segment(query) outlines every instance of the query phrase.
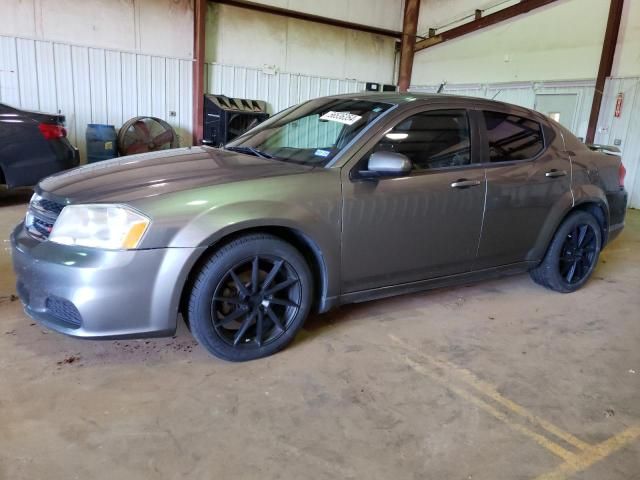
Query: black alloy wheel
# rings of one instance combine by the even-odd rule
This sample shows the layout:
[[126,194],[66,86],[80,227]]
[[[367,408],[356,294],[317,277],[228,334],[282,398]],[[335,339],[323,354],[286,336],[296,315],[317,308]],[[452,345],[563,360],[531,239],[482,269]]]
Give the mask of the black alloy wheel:
[[312,299],[312,276],[305,259],[296,248],[278,237],[265,234],[249,234],[235,239],[212,253],[204,262],[196,274],[190,294],[187,316],[192,333],[198,342],[216,357],[232,361],[244,361],[264,357],[275,353],[288,345],[302,326],[310,310]]
[[582,287],[587,281],[593,272],[597,263],[602,246],[602,233],[601,226],[593,215],[586,211],[579,210],[570,213],[558,228],[541,263],[530,271],[530,275],[535,282],[552,290],[564,293],[570,293]]
[[559,267],[560,273],[567,283],[571,285],[580,283],[591,270],[597,257],[598,246],[596,232],[592,224],[577,224],[566,237],[559,260]]
[[269,344],[284,334],[299,311],[301,298],[300,280],[297,274],[285,260],[276,257],[256,255],[252,258],[240,262],[228,270],[217,286],[211,304],[211,320],[218,335],[230,345],[246,348],[258,348]]

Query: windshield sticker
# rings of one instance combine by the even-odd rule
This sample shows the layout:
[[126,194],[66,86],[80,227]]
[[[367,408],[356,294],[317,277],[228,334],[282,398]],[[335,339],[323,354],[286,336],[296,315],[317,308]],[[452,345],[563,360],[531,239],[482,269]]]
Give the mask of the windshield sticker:
[[320,120],[327,120],[336,122],[348,125],[352,125],[363,117],[347,112],[340,112],[330,111],[320,117]]
[[315,156],[326,157],[327,157],[330,155],[330,151],[321,149],[317,149],[314,153]]

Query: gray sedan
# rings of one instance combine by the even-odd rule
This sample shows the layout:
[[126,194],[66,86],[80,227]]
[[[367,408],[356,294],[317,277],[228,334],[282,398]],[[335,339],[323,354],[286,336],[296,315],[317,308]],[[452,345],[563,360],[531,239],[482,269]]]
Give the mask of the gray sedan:
[[291,342],[311,311],[323,312],[340,305],[529,270],[536,283],[560,292],[572,292],[585,284],[595,267],[600,250],[623,229],[625,210],[624,170],[619,156],[608,147],[586,146],[563,127],[534,111],[494,101],[439,95],[362,94],[314,99],[284,111],[220,149],[200,146],[121,158],[82,167],[44,179],[37,187],[24,220],[11,235],[18,292],[28,314],[50,328],[69,335],[93,338],[146,337],[172,335],[181,311],[196,339],[213,355],[236,362],[271,355]]

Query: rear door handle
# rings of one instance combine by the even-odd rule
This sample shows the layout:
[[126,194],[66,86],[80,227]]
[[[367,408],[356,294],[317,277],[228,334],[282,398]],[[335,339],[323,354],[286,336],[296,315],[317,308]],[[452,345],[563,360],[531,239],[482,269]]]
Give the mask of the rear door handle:
[[474,180],[460,179],[450,184],[452,185],[449,185],[453,188],[467,188],[475,186],[479,186],[482,182],[479,180]]
[[545,176],[551,178],[555,178],[565,176],[567,175],[567,172],[564,170],[561,170],[553,169],[545,173]]

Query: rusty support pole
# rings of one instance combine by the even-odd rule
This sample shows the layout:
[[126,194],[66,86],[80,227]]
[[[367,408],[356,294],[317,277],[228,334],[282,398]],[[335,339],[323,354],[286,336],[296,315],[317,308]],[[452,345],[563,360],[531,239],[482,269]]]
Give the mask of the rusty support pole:
[[413,65],[414,51],[414,47],[416,43],[416,39],[420,0],[405,0],[405,6],[402,37],[400,56],[399,73],[398,83],[400,92],[406,92],[410,84]]
[[611,0],[599,67],[597,76],[593,101],[586,136],[585,143],[593,143],[594,139],[605,86],[606,78],[610,76],[614,59],[620,23],[622,15],[624,0]]
[[193,144],[197,145],[201,144],[203,137],[204,83],[205,45],[205,24],[207,8],[207,0],[195,0],[194,5],[194,50],[193,73],[193,89],[192,93],[193,109],[193,117],[192,121],[193,135]]

